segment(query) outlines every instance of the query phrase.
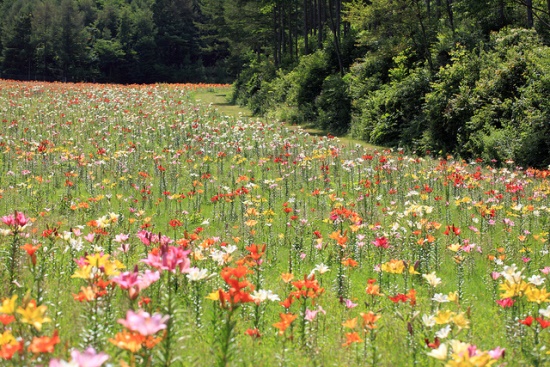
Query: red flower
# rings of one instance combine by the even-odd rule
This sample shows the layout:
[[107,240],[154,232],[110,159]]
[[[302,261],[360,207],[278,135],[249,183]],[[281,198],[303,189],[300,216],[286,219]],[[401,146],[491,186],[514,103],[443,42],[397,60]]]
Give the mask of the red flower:
[[501,299],[496,301],[497,304],[503,308],[508,308],[513,306],[516,301],[514,299],[510,298],[504,298],[506,299]]
[[425,341],[427,346],[431,349],[437,349],[440,345],[440,341],[438,337],[435,337],[434,341],[432,344],[426,337]]
[[522,320],[520,320],[518,321],[522,324],[530,327],[535,319],[531,316],[529,316]]
[[544,318],[538,317],[540,318],[536,318],[536,320],[541,326],[544,329],[550,326],[550,320],[545,320]]

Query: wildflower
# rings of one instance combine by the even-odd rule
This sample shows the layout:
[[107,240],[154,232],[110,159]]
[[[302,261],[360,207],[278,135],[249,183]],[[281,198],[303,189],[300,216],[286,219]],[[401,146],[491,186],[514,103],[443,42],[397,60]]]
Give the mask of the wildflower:
[[446,345],[445,344],[441,344],[436,348],[427,353],[428,356],[435,358],[439,360],[446,360],[448,356],[448,349]]
[[251,294],[251,298],[253,299],[256,304],[258,304],[267,300],[272,301],[280,301],[280,299],[278,295],[273,293],[271,290],[266,290],[262,289],[260,290],[256,290]]
[[134,332],[130,332],[125,330],[125,331],[117,333],[114,338],[109,339],[110,342],[118,347],[129,351],[133,353],[137,352],[142,348],[142,344],[146,341],[146,337],[144,335]]
[[448,296],[440,293],[436,293],[431,300],[432,300],[439,303],[444,303],[449,302]]
[[345,304],[346,308],[350,309],[358,306],[358,304],[357,303],[353,303],[350,299],[346,299],[345,302]]
[[377,328],[375,324],[381,317],[382,316],[371,311],[367,312],[369,313],[360,313],[363,323],[363,328],[365,329],[369,329],[371,330]]
[[140,310],[136,313],[131,310],[127,311],[126,319],[119,319],[118,322],[124,326],[129,330],[137,332],[142,335],[147,336],[156,334],[160,330],[166,329],[166,325],[165,322],[169,319],[168,315],[164,316],[157,314],[153,314],[152,316],[147,312]]
[[539,314],[540,314],[545,317],[548,318],[550,318],[550,306],[549,306],[545,309],[541,309],[539,310]]
[[351,318],[353,319],[349,319],[342,323],[342,327],[343,325],[345,328],[354,329],[356,327],[357,323],[357,318]]
[[254,339],[257,339],[261,337],[261,335],[258,329],[257,328],[251,329],[250,328],[246,330],[245,333],[247,335]]
[[53,353],[56,343],[57,345],[60,341],[58,334],[56,329],[51,337],[46,336],[42,337],[35,337],[31,342],[28,348],[28,350],[34,354],[45,353]]
[[540,305],[543,302],[548,302],[550,299],[550,292],[547,292],[545,288],[541,289],[539,289],[533,286],[527,286],[524,293],[527,298],[528,302],[534,302]]
[[190,260],[187,258],[191,250],[184,250],[180,247],[171,246],[163,243],[159,248],[159,251],[151,251],[148,255],[147,259],[141,260],[143,262],[157,269],[169,271],[175,273],[177,269],[182,273],[188,273],[190,266]]
[[449,310],[444,310],[446,311],[439,311],[435,317],[435,320],[436,324],[440,325],[442,324],[446,324],[450,322],[452,317],[456,314],[455,313]]
[[427,281],[429,285],[435,288],[436,287],[440,284],[441,284],[441,278],[437,277],[435,272],[433,272],[429,274],[422,274],[422,277]]
[[50,362],[49,367],[67,367],[71,366],[80,367],[100,367],[105,362],[109,359],[109,355],[103,352],[97,353],[94,348],[90,347],[83,352],[76,350],[71,351],[71,363],[66,362],[58,359],[52,359]]
[[516,301],[514,299],[510,298],[503,298],[505,299],[500,299],[496,301],[497,304],[503,308],[508,308],[513,306]]
[[346,347],[354,343],[359,343],[363,341],[357,332],[350,332],[352,333],[347,333],[345,334],[346,338],[346,342],[343,343],[342,346]]
[[13,314],[15,311],[15,303],[18,297],[17,295],[13,295],[11,298],[7,298],[2,301],[2,305],[0,308],[0,313],[7,314]]
[[381,265],[381,270],[384,272],[396,274],[402,274],[404,270],[405,266],[404,262],[401,260],[397,260],[393,259]]
[[20,341],[20,342],[13,344],[5,344],[0,347],[0,359],[11,360],[14,354],[18,352],[22,353],[24,346],[24,341]]
[[504,348],[496,347],[496,348],[488,352],[489,356],[493,359],[497,360],[504,356],[505,354],[505,350]]
[[451,331],[451,326],[449,325],[447,325],[441,329],[437,332],[436,331],[435,336],[441,339],[443,339],[447,338],[447,337]]
[[33,325],[39,332],[42,328],[42,324],[51,321],[51,319],[47,317],[44,317],[47,307],[46,305],[37,306],[36,301],[31,300],[25,308],[19,307],[16,312],[22,315],[21,322]]
[[288,273],[285,273],[281,274],[281,279],[286,283],[290,283],[294,278],[294,274]]
[[434,316],[432,315],[423,315],[422,318],[422,322],[425,326],[430,328],[436,325],[436,321]]
[[286,330],[292,323],[297,317],[297,315],[290,313],[286,314],[284,313],[280,313],[280,322],[275,323],[272,325],[278,329],[279,329],[278,335],[283,335]]
[[370,242],[376,247],[384,249],[388,249],[390,245],[386,237],[378,237],[374,241]]
[[544,329],[550,326],[550,320],[546,320],[543,318],[540,317],[536,318],[536,320],[540,325],[543,329]]
[[206,269],[200,269],[196,267],[192,267],[188,269],[187,278],[191,281],[199,281],[207,278],[208,276],[208,270]]
[[535,319],[531,316],[529,316],[524,319],[520,319],[519,322],[519,323],[530,327]]

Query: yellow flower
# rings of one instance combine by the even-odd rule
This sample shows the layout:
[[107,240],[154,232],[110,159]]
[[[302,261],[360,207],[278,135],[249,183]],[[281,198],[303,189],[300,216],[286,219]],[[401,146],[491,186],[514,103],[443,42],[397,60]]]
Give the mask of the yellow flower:
[[72,278],[91,279],[92,269],[93,267],[90,265],[86,265],[76,270],[74,274],[70,277]]
[[393,259],[381,265],[381,270],[388,273],[401,274],[403,273],[405,266],[404,262],[401,260],[397,260]]
[[219,291],[217,290],[215,291],[214,291],[207,296],[205,297],[213,301],[218,301],[219,299]]
[[516,296],[522,296],[523,294],[529,286],[525,281],[521,281],[520,283],[513,284],[508,281],[505,282],[499,285],[500,290],[501,290],[505,293],[501,293],[500,297],[503,299],[506,298],[512,298]]
[[525,291],[524,293],[527,298],[528,302],[535,302],[540,305],[543,302],[549,302],[550,294],[548,291],[547,293],[545,288],[541,289],[539,289],[531,285],[529,285]]
[[458,243],[454,243],[456,244],[452,244],[447,247],[450,250],[454,252],[456,252],[460,249],[461,245]]
[[446,311],[439,311],[437,315],[435,317],[436,324],[446,324],[450,322],[451,322],[452,317],[456,314],[454,312],[449,310],[444,310]]
[[11,298],[7,298],[2,301],[2,305],[0,308],[0,313],[9,314],[13,314],[15,311],[15,303],[18,297],[17,295],[13,295]]
[[452,322],[460,329],[465,329],[469,328],[469,324],[470,322],[465,316],[463,312],[460,313],[452,317]]
[[448,297],[448,299],[450,302],[454,302],[458,303],[458,292],[456,291],[452,292],[449,292]]
[[11,330],[7,330],[3,332],[5,333],[0,334],[0,346],[7,344],[17,344],[17,342],[14,336],[12,335]]
[[21,322],[33,325],[40,332],[43,323],[49,322],[52,320],[48,317],[44,317],[47,308],[45,305],[37,306],[35,301],[30,301],[24,310],[21,306],[17,309],[17,313],[21,314],[22,316]]

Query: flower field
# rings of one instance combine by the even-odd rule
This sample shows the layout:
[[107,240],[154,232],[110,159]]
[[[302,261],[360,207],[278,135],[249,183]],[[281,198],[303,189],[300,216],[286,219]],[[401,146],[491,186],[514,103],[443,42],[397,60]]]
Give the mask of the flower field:
[[231,118],[208,106],[196,104],[192,94],[199,88],[215,90],[215,85],[164,85],[130,86],[0,82],[0,324],[0,365],[5,366],[436,366],[541,366],[550,364],[548,349],[550,338],[550,269],[548,237],[550,204],[548,171],[524,170],[509,162],[502,168],[492,168],[485,162],[409,157],[399,151],[378,151],[341,142],[334,137],[316,137],[273,121]]

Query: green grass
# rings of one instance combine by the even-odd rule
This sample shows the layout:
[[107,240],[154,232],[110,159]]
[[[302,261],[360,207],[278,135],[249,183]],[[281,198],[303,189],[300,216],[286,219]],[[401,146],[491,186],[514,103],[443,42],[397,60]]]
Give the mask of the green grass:
[[[539,305],[524,294],[514,294],[515,305],[509,308],[498,307],[503,277],[492,281],[491,274],[515,263],[526,279],[540,274],[547,284],[550,280],[542,271],[548,264],[548,222],[550,186],[545,172],[515,170],[513,166],[497,170],[478,163],[422,159],[397,152],[379,150],[338,139],[324,139],[274,121],[249,117],[240,107],[224,105],[226,89],[197,90],[168,85],[136,87],[90,85],[3,83],[0,92],[4,128],[0,142],[0,217],[19,211],[32,218],[32,225],[21,230],[26,236],[14,236],[8,225],[0,224],[0,301],[17,294],[16,306],[25,308],[32,299],[47,307],[46,316],[52,319],[37,330],[16,313],[14,322],[4,327],[26,343],[23,353],[15,355],[11,365],[25,366],[47,362],[52,357],[68,359],[72,347],[82,350],[90,346],[109,354],[113,365],[142,358],[154,365],[222,365],[229,355],[232,366],[323,366],[364,365],[368,366],[443,365],[428,355],[425,338],[431,342],[445,325],[452,327],[449,336],[439,338],[446,346],[454,339],[473,344],[485,352],[499,346],[505,348],[507,365],[545,365],[547,356],[538,350],[533,360],[530,351],[549,342],[548,329],[541,329],[537,321],[529,328],[517,322],[547,307],[549,296]],[[207,270],[208,278],[193,283],[185,274],[160,269],[160,279],[131,299],[128,291],[112,283],[100,297],[99,281],[113,281],[107,263],[93,267],[93,257],[110,256],[126,266],[121,272],[137,269],[140,274],[157,269],[142,261],[168,249],[155,243],[146,245],[136,235],[144,230],[172,239],[171,249],[188,248],[189,266]],[[298,290],[281,276],[292,272],[295,281],[302,280],[323,262],[331,270],[315,276],[324,292],[313,300],[295,296],[288,310],[277,301],[234,305],[233,324],[224,322],[231,309],[213,298],[230,288],[220,274],[241,264],[249,269],[245,280],[284,299]],[[141,309],[171,316],[170,339],[162,331],[154,334],[162,340],[153,348],[130,353],[109,341],[125,329],[118,321],[129,311]],[[51,336],[56,329],[61,340],[52,353],[41,353],[41,363],[27,347],[36,336]],[[422,317],[437,316],[439,311],[452,310],[459,321],[427,326]],[[275,326],[282,312],[296,314],[297,318],[281,336]],[[362,314],[371,311],[381,316],[373,333],[362,328]],[[445,295],[461,290],[461,300],[439,304],[431,299],[436,292]],[[267,245],[260,267],[247,248],[250,244]],[[434,290],[421,275],[435,272],[442,282]],[[393,274],[384,269],[393,260],[403,264],[402,274]],[[36,252],[36,262],[18,245],[42,245]],[[304,308],[322,310],[313,322],[305,321]],[[346,346],[346,335],[355,331],[363,341]],[[369,280],[380,287],[380,296],[366,294]],[[381,237],[388,238],[389,248],[376,248],[372,242]],[[244,332],[257,326],[261,338],[252,338]],[[12,264],[17,284],[8,284]],[[341,261],[355,260],[358,266],[347,268]],[[460,316],[470,321],[467,328],[460,329]],[[501,264],[491,260],[491,256],[504,256]],[[74,277],[90,270],[91,278]],[[343,326],[354,319],[358,322],[354,328]],[[347,309],[346,299],[358,306]],[[538,345],[532,331],[540,332]],[[461,228],[457,234],[447,227]],[[151,302],[138,304],[146,296]],[[119,241],[127,243],[127,253]],[[82,299],[91,292],[93,299]]]

